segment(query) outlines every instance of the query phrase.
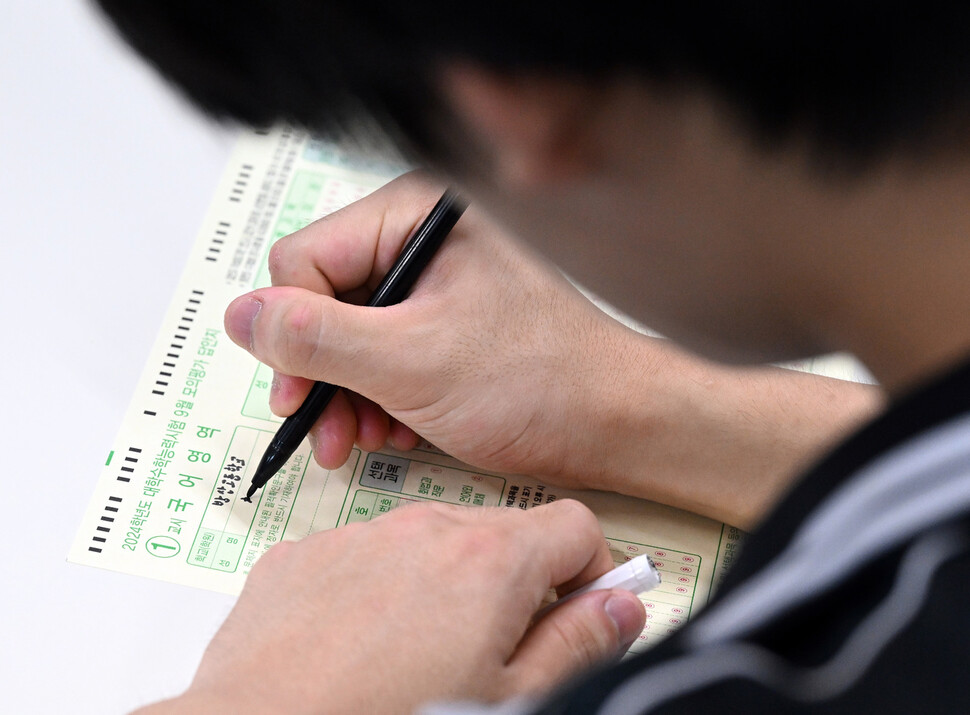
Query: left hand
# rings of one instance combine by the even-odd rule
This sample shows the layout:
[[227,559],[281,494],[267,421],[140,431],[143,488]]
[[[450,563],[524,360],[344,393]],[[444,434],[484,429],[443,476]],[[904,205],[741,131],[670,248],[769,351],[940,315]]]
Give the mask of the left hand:
[[618,589],[590,592],[555,609],[533,625],[531,620],[551,586],[566,594],[609,570],[614,566],[596,518],[579,502],[564,500],[530,510],[465,508],[433,503],[403,507],[372,521],[314,534],[298,542],[284,542],[270,549],[254,567],[238,602],[206,652],[191,687],[184,695],[149,712],[327,712],[366,713],[407,712],[430,701],[463,699],[487,701],[543,691],[599,661],[620,656],[641,631],[645,617],[642,604],[634,594]]

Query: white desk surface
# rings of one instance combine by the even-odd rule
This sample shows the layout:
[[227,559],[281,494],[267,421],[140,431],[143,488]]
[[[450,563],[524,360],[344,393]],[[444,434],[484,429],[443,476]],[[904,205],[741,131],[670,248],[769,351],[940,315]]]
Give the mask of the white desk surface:
[[9,713],[118,713],[180,691],[188,684],[205,646],[234,602],[230,597],[66,563],[66,555],[230,149],[234,133],[203,120],[116,39],[85,0],[4,1],[0,7],[0,266],[3,270],[2,387],[2,541],[0,601],[0,710]]

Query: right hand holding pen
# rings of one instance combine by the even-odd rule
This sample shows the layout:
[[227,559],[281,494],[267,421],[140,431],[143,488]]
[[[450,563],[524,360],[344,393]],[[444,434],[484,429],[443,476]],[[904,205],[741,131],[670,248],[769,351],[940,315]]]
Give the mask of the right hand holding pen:
[[277,414],[288,415],[300,406],[314,379],[343,386],[309,434],[317,462],[330,469],[344,463],[354,443],[371,452],[388,443],[401,450],[417,446],[418,434],[454,456],[479,468],[534,475],[559,486],[613,490],[681,507],[749,529],[787,488],[796,466],[880,405],[875,388],[774,368],[727,368],[692,357],[666,341],[637,334],[605,315],[548,264],[502,232],[471,204],[407,299],[386,309],[361,307],[401,251],[402,245],[440,197],[442,187],[411,173],[276,243],[270,255],[273,286],[239,297],[226,311],[226,328],[231,338],[276,371],[270,404]]
[[440,189],[414,173],[278,242],[269,257],[274,286],[238,298],[227,310],[226,324],[230,337],[277,371],[271,402],[275,412],[288,415],[300,405],[313,379],[330,382],[352,391],[339,393],[310,433],[317,461],[331,469],[345,462],[355,441],[365,449],[377,449],[388,441],[404,450],[417,444],[417,433],[459,458],[485,468],[543,474],[559,472],[567,417],[587,395],[569,376],[568,362],[580,350],[597,348],[597,329],[608,335],[610,322],[552,268],[528,254],[471,208],[459,222],[407,300],[397,306],[375,309],[354,305],[364,300],[402,249],[402,245],[441,194]]

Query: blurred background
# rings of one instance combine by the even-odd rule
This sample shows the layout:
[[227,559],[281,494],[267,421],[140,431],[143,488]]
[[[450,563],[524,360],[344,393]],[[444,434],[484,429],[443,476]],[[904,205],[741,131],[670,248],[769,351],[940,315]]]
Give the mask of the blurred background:
[[0,510],[0,703],[8,713],[117,713],[179,691],[187,685],[208,640],[232,605],[230,597],[66,563],[65,557],[232,145],[235,132],[202,119],[123,45],[86,0],[6,0],[0,4],[0,263],[3,272],[2,347]]

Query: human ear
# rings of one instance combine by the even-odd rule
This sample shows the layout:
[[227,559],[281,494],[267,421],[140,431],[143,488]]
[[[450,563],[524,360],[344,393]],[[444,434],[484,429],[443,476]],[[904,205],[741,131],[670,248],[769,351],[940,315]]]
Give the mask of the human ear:
[[503,74],[467,63],[450,64],[440,74],[441,91],[451,111],[478,151],[484,153],[492,180],[508,187],[528,189],[573,178],[589,169],[591,154],[590,116],[595,105],[595,89],[585,82],[534,73],[525,75]]

